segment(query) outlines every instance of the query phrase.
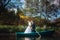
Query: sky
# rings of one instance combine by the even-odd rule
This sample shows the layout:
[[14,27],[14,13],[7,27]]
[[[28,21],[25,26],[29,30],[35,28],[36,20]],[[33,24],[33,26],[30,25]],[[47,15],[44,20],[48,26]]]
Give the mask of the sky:
[[[25,1],[23,0],[20,1],[22,3],[22,6],[24,9],[25,5]],[[15,2],[17,1],[15,0],[11,0],[11,2]],[[20,5],[18,4],[16,4],[16,5]],[[18,3],[19,1],[17,2]]]

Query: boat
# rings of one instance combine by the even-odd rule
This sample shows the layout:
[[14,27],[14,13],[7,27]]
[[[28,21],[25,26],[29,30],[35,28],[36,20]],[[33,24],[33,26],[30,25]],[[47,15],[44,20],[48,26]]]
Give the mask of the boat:
[[16,36],[19,37],[31,37],[29,38],[34,37],[39,37],[38,33],[42,36],[51,35],[54,33],[54,30],[46,30],[42,31],[38,32],[39,33],[35,32],[29,33],[20,32],[16,32]]

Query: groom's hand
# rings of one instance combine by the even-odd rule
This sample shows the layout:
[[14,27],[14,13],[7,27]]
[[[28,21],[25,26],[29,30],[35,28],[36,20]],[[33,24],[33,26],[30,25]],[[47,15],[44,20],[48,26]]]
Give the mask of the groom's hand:
[[32,31],[32,27],[30,27],[31,29]]

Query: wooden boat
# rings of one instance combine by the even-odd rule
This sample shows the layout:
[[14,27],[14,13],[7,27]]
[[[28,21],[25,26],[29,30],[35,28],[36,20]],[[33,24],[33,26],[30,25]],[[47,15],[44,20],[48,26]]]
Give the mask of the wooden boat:
[[54,32],[54,30],[44,30],[46,31],[41,31],[37,33],[37,32],[28,33],[20,32],[16,32],[16,36],[19,37],[31,37],[29,38],[34,37],[39,37],[38,33],[42,36],[48,35],[52,35]]

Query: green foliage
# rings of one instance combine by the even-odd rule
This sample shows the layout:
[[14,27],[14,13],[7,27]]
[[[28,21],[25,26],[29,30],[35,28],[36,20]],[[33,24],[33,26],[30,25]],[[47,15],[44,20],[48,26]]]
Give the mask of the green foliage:
[[37,26],[36,29],[36,31],[40,32],[41,31],[50,30],[54,30],[54,28],[50,27],[48,27],[45,29],[42,27]]
[[21,32],[25,32],[23,31],[25,30],[27,26],[19,25],[18,26],[12,25],[0,25],[0,30],[4,30],[10,32],[19,32],[17,31]]
[[24,32],[24,30],[25,30],[27,26],[20,25],[18,26],[20,33],[21,31]]
[[[2,30],[10,32],[24,32],[27,27],[25,24],[25,26],[21,25],[16,26],[14,25],[0,25],[0,30]],[[57,28],[48,27],[45,29],[43,29],[43,27],[36,26],[36,31],[41,32],[39,31],[51,30],[60,30],[60,28],[59,28],[55,29]]]

